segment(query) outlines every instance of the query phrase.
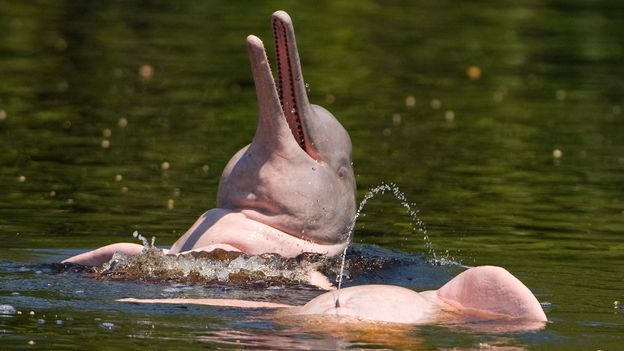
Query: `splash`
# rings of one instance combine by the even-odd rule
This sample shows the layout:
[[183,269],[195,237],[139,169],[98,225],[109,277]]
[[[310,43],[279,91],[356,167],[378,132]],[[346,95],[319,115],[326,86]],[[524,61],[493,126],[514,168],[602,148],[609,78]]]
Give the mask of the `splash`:
[[141,254],[134,256],[127,256],[121,253],[115,253],[110,261],[94,271],[96,279],[111,280],[128,280],[158,283],[172,283],[214,285],[261,288],[291,286],[296,285],[303,286],[310,285],[312,275],[319,271],[326,271],[328,266],[335,263],[328,260],[318,254],[304,254],[293,259],[284,258],[276,254],[266,254],[251,256],[238,252],[227,251],[218,249],[210,252],[194,252],[183,255],[168,255],[153,245],[153,240],[150,246],[146,239],[137,233],[137,237],[146,245]]
[[144,247],[144,251],[146,249],[154,248],[155,241],[156,237],[154,236],[153,235],[151,242],[151,246],[149,242],[148,244],[147,238],[142,235],[136,231],[135,230],[132,234],[133,237],[139,239],[137,240],[141,241]]
[[[132,235],[145,246],[138,256],[128,256],[116,252],[110,261],[101,267],[90,270],[98,279],[113,280],[131,280],[160,283],[161,282],[191,284],[221,285],[243,287],[262,287],[309,286],[312,274],[320,273],[326,277],[335,276],[339,291],[342,286],[346,271],[358,275],[365,274],[373,267],[380,269],[406,263],[401,259],[397,259],[387,252],[379,257],[366,252],[358,254],[358,250],[353,247],[352,243],[355,224],[369,200],[378,194],[392,193],[400,202],[412,219],[411,226],[413,231],[421,232],[429,255],[424,262],[437,265],[446,264],[444,259],[440,260],[433,248],[428,236],[425,224],[418,217],[418,213],[407,200],[403,192],[394,183],[382,183],[375,187],[371,188],[360,203],[350,227],[347,246],[340,257],[328,257],[318,254],[303,254],[295,258],[285,258],[275,254],[267,254],[252,256],[237,252],[218,250],[210,252],[195,252],[183,255],[169,255],[163,250],[155,246],[156,237],[152,237],[150,241],[136,230]],[[347,261],[347,250],[356,250],[350,253],[351,258]],[[335,305],[339,307],[338,298]],[[451,264],[455,262],[447,260]]]
[[[360,216],[363,209],[372,198],[378,194],[392,193],[394,196],[406,210],[411,219],[411,227],[412,231],[422,233],[430,263],[443,264],[447,259],[439,260],[429,238],[425,224],[418,216],[418,211],[413,209],[411,204],[408,201],[405,195],[396,184],[382,182],[381,184],[370,189],[361,202],[350,226],[348,239],[348,243],[343,252],[338,280],[338,293],[342,286],[347,250],[351,244],[356,222]],[[340,307],[338,294],[334,306]]]

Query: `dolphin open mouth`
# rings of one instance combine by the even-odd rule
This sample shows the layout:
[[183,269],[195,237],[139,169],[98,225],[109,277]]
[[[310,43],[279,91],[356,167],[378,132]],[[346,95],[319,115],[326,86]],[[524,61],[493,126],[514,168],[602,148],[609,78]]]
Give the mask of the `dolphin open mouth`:
[[278,81],[278,95],[283,112],[290,129],[295,140],[302,149],[310,155],[306,143],[306,135],[304,126],[305,105],[308,104],[306,92],[301,73],[301,69],[294,34],[294,30],[289,16],[284,12],[279,11],[273,15],[273,31],[276,53],[276,58]]

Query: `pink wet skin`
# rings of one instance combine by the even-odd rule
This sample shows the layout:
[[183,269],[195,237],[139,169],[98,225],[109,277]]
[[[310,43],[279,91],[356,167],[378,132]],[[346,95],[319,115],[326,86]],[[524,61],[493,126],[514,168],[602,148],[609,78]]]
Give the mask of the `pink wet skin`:
[[[248,36],[247,44],[259,108],[257,128],[252,143],[237,152],[225,167],[219,185],[216,208],[204,213],[183,236],[178,239],[166,253],[181,254],[196,251],[210,251],[217,248],[249,254],[276,253],[286,257],[293,257],[306,252],[319,253],[331,256],[341,253],[347,244],[355,213],[355,179],[351,163],[351,143],[349,135],[331,113],[321,107],[309,103],[300,65],[292,21],[286,12],[276,11],[272,22],[276,49],[279,90],[275,84],[263,43],[255,36]],[[141,252],[142,248],[139,244],[117,243],[69,258],[62,262],[97,265],[107,262],[116,251],[132,256]]]
[[[326,293],[312,300],[295,312],[297,314],[312,315],[321,314],[347,316],[363,320],[412,324],[451,323],[464,319],[491,320],[517,320],[537,322],[546,322],[547,318],[539,302],[526,286],[504,268],[493,266],[481,266],[466,270],[437,290],[417,293],[402,287],[386,285],[372,285],[356,286]],[[337,308],[336,299],[340,300]]]
[[140,299],[130,298],[118,300],[124,302],[147,303],[194,304],[248,308],[284,308],[282,315],[344,317],[359,321],[413,324],[431,324],[435,323],[454,324],[469,321],[514,321],[512,325],[520,330],[542,328],[547,318],[538,301],[525,285],[503,268],[494,266],[481,266],[468,269],[457,276],[439,289],[419,293],[402,287],[387,285],[361,285],[324,293],[302,306],[291,306],[279,303],[218,299]]

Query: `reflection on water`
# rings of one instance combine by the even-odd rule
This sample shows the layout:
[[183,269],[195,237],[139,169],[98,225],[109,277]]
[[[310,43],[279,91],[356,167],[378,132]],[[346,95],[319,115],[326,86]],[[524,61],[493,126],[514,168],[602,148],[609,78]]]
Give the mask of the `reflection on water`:
[[[504,266],[530,287],[542,302],[548,303],[551,322],[540,332],[495,334],[432,326],[406,331],[406,342],[416,348],[476,348],[484,345],[538,348],[618,349],[624,339],[623,313],[613,303],[623,300],[624,230],[624,136],[623,35],[624,7],[617,1],[548,1],[511,4],[486,1],[460,3],[412,1],[290,4],[285,8],[293,17],[311,101],[327,106],[351,134],[359,198],[382,181],[398,184],[426,226],[432,249],[466,265],[493,264]],[[255,296],[276,300],[318,293],[312,290],[248,289],[95,280],[71,271],[57,273],[45,265],[85,249],[125,240],[135,230],[158,236],[160,245],[172,244],[202,212],[214,206],[218,179],[227,159],[253,136],[257,107],[243,40],[249,33],[270,37],[269,17],[277,5],[242,5],[232,2],[86,2],[82,1],[0,2],[0,77],[0,267],[2,274],[0,304],[10,304],[23,313],[0,318],[4,345],[58,348],[77,344],[101,348],[95,341],[104,336],[112,349],[143,349],[156,341],[166,349],[177,349],[202,339],[215,344],[221,332],[312,340],[337,347],[395,345],[386,341],[292,329],[273,331],[275,325],[258,314],[225,309],[121,305],[112,301],[139,291],[143,297],[159,297],[168,289],[201,296]],[[355,228],[354,242],[407,252],[412,257],[428,254],[420,234],[414,234],[412,219],[389,193],[370,200]],[[455,272],[455,267],[430,267],[424,262],[362,272],[348,271],[353,283],[381,280],[419,289],[439,286]],[[99,327],[113,322],[115,329]]]

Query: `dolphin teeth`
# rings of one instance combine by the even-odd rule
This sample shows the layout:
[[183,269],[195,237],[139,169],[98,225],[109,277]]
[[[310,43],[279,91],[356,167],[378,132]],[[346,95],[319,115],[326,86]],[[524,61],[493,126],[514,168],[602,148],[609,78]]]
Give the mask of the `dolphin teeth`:
[[[294,138],[301,148],[306,152],[305,136],[300,115],[300,110],[296,99],[295,86],[295,80],[293,76],[287,37],[286,28],[277,20],[273,20],[273,32],[275,40],[278,81],[278,93],[281,106]],[[289,104],[293,107],[290,109],[286,108]]]

